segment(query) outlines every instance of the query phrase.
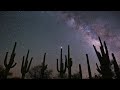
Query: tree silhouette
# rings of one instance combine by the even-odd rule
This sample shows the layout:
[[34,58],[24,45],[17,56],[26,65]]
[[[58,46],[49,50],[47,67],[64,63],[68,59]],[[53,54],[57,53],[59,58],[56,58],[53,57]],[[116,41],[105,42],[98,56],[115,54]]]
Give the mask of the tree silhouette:
[[60,73],[56,74],[53,78],[54,79],[68,79],[68,74],[67,73],[63,74],[62,78],[61,77]]
[[82,79],[80,74],[81,73],[77,72],[72,75],[72,79]]
[[96,74],[91,78],[94,79],[102,79],[102,78],[101,74]]
[[35,66],[29,70],[29,71],[26,75],[27,80],[28,79],[52,79],[52,70],[45,69],[44,74],[44,78],[43,77],[41,71],[42,73],[42,65],[39,65]]

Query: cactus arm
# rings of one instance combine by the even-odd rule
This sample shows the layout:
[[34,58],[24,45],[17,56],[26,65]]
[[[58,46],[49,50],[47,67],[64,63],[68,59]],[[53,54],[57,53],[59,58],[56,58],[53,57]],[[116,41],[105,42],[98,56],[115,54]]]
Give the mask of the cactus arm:
[[97,51],[96,47],[93,45],[95,51],[99,61],[101,64],[101,58],[102,58],[101,54]]
[[101,44],[100,49],[103,57],[104,55],[105,57],[105,54],[102,42],[100,38],[101,37],[98,37],[100,42],[100,46]]
[[24,67],[27,68],[28,62],[29,50],[28,50],[26,58]]
[[98,72],[102,74],[101,70],[96,62],[97,70]]
[[100,42],[100,46],[101,44],[100,49],[103,57],[104,55],[105,57],[104,53],[105,55],[103,45],[101,40],[100,37],[98,37]]
[[64,67],[63,72],[64,74],[66,71],[66,67]]
[[57,61],[57,71],[60,72],[58,65],[58,58]]
[[27,61],[26,59],[24,68],[28,69],[27,68],[28,64],[28,59]]
[[67,68],[68,63],[67,56],[65,54],[65,64]]
[[65,54],[65,66],[63,72],[65,73],[66,72],[67,64],[67,58]]
[[29,63],[28,67],[26,71],[28,72],[31,65],[31,63],[33,59],[33,57],[32,57]]
[[106,55],[110,55],[108,54],[108,50],[105,40],[104,42],[105,49],[106,51]]
[[14,63],[11,67],[11,68],[15,67],[17,63]]
[[95,51],[97,55],[99,60],[101,59],[101,55],[97,50],[95,46],[93,45]]
[[72,63],[72,58],[70,58],[70,66],[72,66],[73,62]]
[[109,54],[106,43],[105,42],[104,40],[105,51],[106,49],[106,54],[105,55],[108,63],[110,63]]
[[70,46],[68,44],[68,60],[70,57]]
[[102,46],[100,46],[101,53],[104,58],[105,54],[104,50]]
[[21,69],[21,73],[24,73],[25,69],[25,63],[24,65],[25,61],[25,56],[23,56],[23,59]]
[[[29,49],[27,53],[26,60],[25,61],[29,60],[28,59],[29,53]],[[26,61],[26,63],[27,63],[27,62]]]
[[12,54],[14,54],[16,47],[17,43],[16,41],[13,49]]
[[22,67],[23,69],[24,65],[24,57],[23,55]]
[[119,65],[118,65],[115,57],[113,53],[112,54],[114,67],[114,71],[116,72],[120,72]]
[[43,64],[44,66],[45,64],[46,53],[44,53]]
[[100,37],[98,37],[100,42],[101,47],[103,47],[102,41],[101,41]]
[[93,44],[93,47],[96,53],[97,53],[97,50],[95,46]]
[[6,52],[6,57],[5,55],[4,64],[6,68],[7,66],[7,60],[8,52]]
[[116,61],[116,59],[113,53],[112,54],[113,60]]
[[15,51],[16,45],[16,41],[15,44],[10,58],[9,65],[11,68],[12,66],[12,65],[14,61],[15,55],[16,55]]
[[13,53],[10,58],[9,64],[11,67],[14,61],[15,55],[17,54]]

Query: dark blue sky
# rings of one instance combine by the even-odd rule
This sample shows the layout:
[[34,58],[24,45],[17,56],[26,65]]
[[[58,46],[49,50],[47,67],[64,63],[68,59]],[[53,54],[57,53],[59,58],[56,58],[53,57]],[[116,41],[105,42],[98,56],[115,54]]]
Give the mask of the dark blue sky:
[[[32,65],[33,66],[40,64],[42,60],[43,56],[45,52],[47,53],[46,62],[47,64],[48,62],[48,68],[53,69],[55,73],[56,71],[56,61],[57,57],[59,60],[60,48],[62,45],[64,53],[65,55],[67,52],[67,45],[69,44],[71,48],[71,56],[73,59],[73,66],[72,71],[74,72],[78,71],[78,66],[80,62],[82,64],[82,68],[85,75],[86,76],[87,71],[86,66],[87,68],[85,54],[88,53],[92,70],[93,74],[97,71],[96,70],[95,63],[98,62],[98,61],[93,48],[92,45],[94,44],[99,46],[97,38],[98,35],[102,37],[102,39],[107,40],[110,48],[110,52],[114,51],[118,52],[119,45],[119,37],[120,29],[119,25],[120,21],[120,17],[119,19],[120,13],[118,12],[88,12],[73,12],[75,11],[67,12],[50,12],[30,11],[8,11],[10,12],[5,11],[5,12],[1,11],[0,14],[0,55],[1,59],[0,62],[3,66],[3,62],[6,51],[12,52],[11,51],[12,49],[15,41],[17,41],[16,55],[15,60],[18,63],[16,67],[13,68],[14,74],[16,75],[20,75],[20,67],[22,60],[22,56],[26,54],[28,49],[30,49],[30,57],[34,57]],[[109,44],[112,42],[110,41],[115,42],[115,44],[116,48],[112,48],[113,44]],[[113,30],[114,28],[115,32]]]

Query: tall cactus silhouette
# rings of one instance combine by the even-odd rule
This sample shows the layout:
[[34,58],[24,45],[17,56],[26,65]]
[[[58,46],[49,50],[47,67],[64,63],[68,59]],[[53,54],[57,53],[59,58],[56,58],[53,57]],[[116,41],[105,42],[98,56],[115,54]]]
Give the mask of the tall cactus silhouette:
[[71,69],[73,62],[72,63],[72,58],[70,58],[70,46],[68,44],[68,57],[66,57],[67,64],[68,72],[68,78],[71,79]]
[[89,61],[88,54],[86,54],[87,62],[88,69],[89,79],[92,79],[92,75],[90,66]]
[[112,52],[113,62],[114,67],[114,71],[116,75],[116,77],[114,78],[120,79],[120,69],[115,57],[113,53]]
[[24,79],[26,74],[29,70],[31,65],[31,63],[33,59],[33,57],[31,57],[31,59],[28,65],[28,62],[29,50],[28,51],[26,56],[26,60],[24,55],[23,57],[23,61],[22,62],[21,69],[22,79]]
[[41,73],[41,79],[44,79],[44,75],[45,71],[46,70],[48,65],[45,65],[45,63],[46,53],[44,53],[44,56],[42,64]]
[[[8,52],[6,52],[6,55],[4,60],[5,72],[4,72],[4,76],[3,77],[5,79],[6,79],[11,68],[15,67],[17,63],[14,63],[14,59],[16,54],[15,51],[17,43],[15,42],[11,55],[10,57],[9,63],[7,64],[7,57],[8,57]],[[13,63],[14,63],[14,64]]]
[[66,65],[64,65],[62,57],[62,48],[61,48],[60,61],[60,70],[58,64],[58,58],[57,61],[57,70],[60,74],[60,76],[62,79],[66,71],[67,61],[66,60],[67,60],[65,55],[65,64]]
[[100,42],[100,46],[101,44],[100,49],[101,53],[97,51],[96,47],[93,45],[95,51],[100,63],[100,68],[96,62],[97,70],[100,74],[101,74],[103,79],[112,79],[113,75],[111,68],[111,62],[110,62],[108,50],[106,44],[104,40],[105,51],[104,52],[104,48],[101,40],[100,37],[98,37]]
[[81,64],[79,64],[79,71],[80,79],[82,79],[82,73]]

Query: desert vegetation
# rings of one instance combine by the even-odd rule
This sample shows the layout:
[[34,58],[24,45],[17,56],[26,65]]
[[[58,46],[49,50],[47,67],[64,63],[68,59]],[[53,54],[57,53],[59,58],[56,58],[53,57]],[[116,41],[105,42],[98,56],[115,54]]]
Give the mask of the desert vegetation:
[[[66,55],[63,55],[62,47],[60,53],[60,58],[56,59],[56,69],[58,73],[54,78],[52,74],[53,70],[48,69],[48,65],[50,65],[45,62],[46,60],[46,53],[44,53],[43,59],[41,64],[37,65],[38,66],[31,67],[31,63],[33,62],[33,57],[30,58],[30,60],[28,60],[30,51],[28,50],[26,57],[24,55],[22,59],[21,70],[21,77],[14,77],[10,79],[83,79],[82,70],[81,64],[78,64],[78,71],[80,71],[73,74],[72,74],[71,70],[73,65],[73,59],[71,57],[70,45],[68,45],[68,50]],[[91,68],[89,61],[89,57],[90,57],[87,53],[86,55],[87,67],[88,71],[88,75],[89,77],[85,79],[120,79],[120,69],[115,56],[112,52],[112,54],[109,54],[109,51],[105,41],[103,43],[100,38],[101,37],[97,37],[99,38],[100,46],[100,51],[99,51],[95,48],[97,47],[93,45],[93,47],[97,56],[99,62],[99,66],[96,62],[96,69],[99,74],[96,74],[92,75]],[[4,66],[0,66],[0,79],[9,79],[8,75],[9,76],[12,76],[12,72],[10,72],[11,67],[12,68],[16,68],[17,67],[17,63],[15,61],[16,51],[15,53],[17,42],[15,42],[12,52],[9,59],[8,54],[10,53],[6,52],[6,53],[3,65],[4,65],[5,68],[2,67]],[[112,56],[112,60],[109,59],[110,55]]]

